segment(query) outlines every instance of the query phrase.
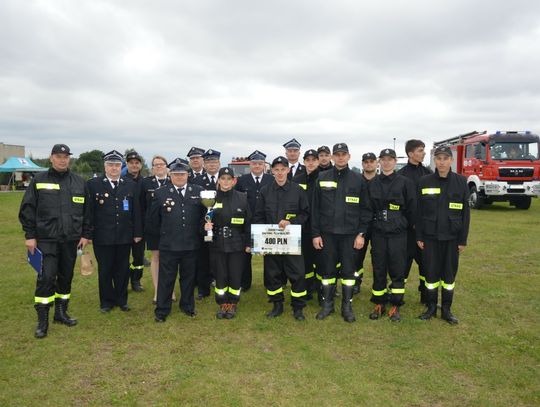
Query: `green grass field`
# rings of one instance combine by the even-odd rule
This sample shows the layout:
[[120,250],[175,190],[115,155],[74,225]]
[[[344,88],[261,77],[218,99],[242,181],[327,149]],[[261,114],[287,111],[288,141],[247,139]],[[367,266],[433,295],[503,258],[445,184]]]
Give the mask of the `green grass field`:
[[307,321],[296,322],[289,311],[277,320],[267,320],[264,314],[269,308],[263,287],[260,261],[254,272],[254,287],[242,297],[237,318],[230,320],[215,320],[216,306],[212,298],[197,303],[198,317],[190,319],[175,309],[165,324],[156,324],[153,319],[152,293],[149,269],[145,269],[143,293],[130,293],[131,312],[123,313],[116,309],[106,316],[99,312],[96,274],[83,278],[76,268],[69,313],[80,320],[74,328],[51,324],[48,338],[37,340],[33,337],[36,318],[33,307],[34,273],[26,263],[23,236],[17,217],[21,193],[1,193],[0,198],[0,252],[2,257],[0,277],[1,332],[0,337],[0,406],[71,405],[297,406],[539,406],[540,399],[540,201],[535,199],[529,211],[516,210],[505,204],[495,204],[489,209],[473,212],[469,246],[462,256],[453,309],[461,324],[452,327],[440,319],[424,322],[416,319],[423,309],[418,302],[416,268],[411,274],[401,323],[369,320],[370,265],[360,295],[352,302],[358,322],[347,325],[337,313],[323,322],[314,319],[318,308],[314,299],[306,309]]

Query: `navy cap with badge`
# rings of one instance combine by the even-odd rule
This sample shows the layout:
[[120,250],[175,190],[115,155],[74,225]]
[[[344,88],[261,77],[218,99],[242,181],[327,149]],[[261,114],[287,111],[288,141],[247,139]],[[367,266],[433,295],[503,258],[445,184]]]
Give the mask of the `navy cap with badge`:
[[397,157],[396,152],[392,149],[388,149],[388,148],[382,150],[379,155],[379,158],[386,157],[396,158]]
[[342,152],[349,153],[349,151],[348,147],[346,143],[338,143],[333,146],[332,153],[335,154],[339,152]]
[[65,154],[72,155],[68,146],[64,144],[55,144],[52,149],[51,154]]
[[102,157],[104,162],[121,162],[124,160],[124,156],[119,152],[117,150],[113,150],[104,154]]
[[434,156],[442,154],[445,154],[449,156],[449,157],[453,157],[453,154],[451,148],[448,146],[439,146],[435,149],[434,154]]
[[303,158],[304,160],[308,157],[310,157],[310,156],[315,158],[318,159],[318,153],[317,151],[313,149],[310,149],[304,152]]
[[218,173],[218,178],[222,177],[224,175],[228,175],[234,178],[234,172],[232,168],[226,167],[224,167],[220,169]]
[[281,164],[287,167],[289,166],[289,162],[288,161],[285,157],[281,156],[279,156],[273,160],[271,165],[272,169],[275,165]]
[[135,151],[130,151],[126,156],[126,162],[130,162],[129,161],[134,159],[135,160],[139,160],[137,161],[142,162],[142,159],[140,155]]
[[221,153],[219,151],[211,149],[208,149],[203,155],[204,160],[219,160],[220,158]]
[[169,172],[172,173],[180,173],[184,172],[187,173],[189,169],[190,168],[187,160],[181,158],[177,158],[168,164]]
[[372,160],[376,160],[377,158],[375,154],[371,152],[369,152],[362,155],[362,161]]
[[201,157],[202,157],[205,152],[205,150],[201,148],[197,147],[190,147],[192,148],[188,151],[187,156],[188,158]]
[[301,145],[295,138],[294,138],[289,141],[283,144],[283,146],[287,149],[300,149]]
[[248,160],[251,161],[265,161],[266,157],[266,154],[263,153],[258,150],[253,151],[248,157]]
[[325,153],[330,154],[331,152],[329,147],[324,145],[322,146],[320,146],[317,150],[318,153],[324,152]]

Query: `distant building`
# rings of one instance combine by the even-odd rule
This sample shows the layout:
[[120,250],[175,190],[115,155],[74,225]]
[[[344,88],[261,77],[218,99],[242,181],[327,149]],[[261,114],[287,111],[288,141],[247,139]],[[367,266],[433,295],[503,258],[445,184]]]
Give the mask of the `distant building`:
[[4,163],[8,158],[12,156],[19,157],[25,157],[25,146],[19,145],[15,145],[5,144],[2,142],[0,142],[0,164]]

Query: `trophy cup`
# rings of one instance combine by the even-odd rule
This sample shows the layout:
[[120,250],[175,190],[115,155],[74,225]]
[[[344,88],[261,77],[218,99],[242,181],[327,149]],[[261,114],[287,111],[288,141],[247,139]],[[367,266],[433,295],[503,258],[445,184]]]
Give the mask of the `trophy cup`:
[[[217,192],[212,190],[205,190],[200,192],[200,198],[201,202],[207,209],[207,213],[205,217],[205,222],[210,223],[212,218],[213,212],[212,208],[214,205],[216,200],[216,196]],[[204,239],[205,242],[212,242],[213,238],[213,230],[208,230]]]

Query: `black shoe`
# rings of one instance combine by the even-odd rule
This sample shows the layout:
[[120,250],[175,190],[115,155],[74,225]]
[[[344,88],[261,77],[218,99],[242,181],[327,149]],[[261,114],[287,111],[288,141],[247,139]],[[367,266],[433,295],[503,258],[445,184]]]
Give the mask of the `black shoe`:
[[76,319],[72,319],[67,313],[68,303],[69,305],[69,299],[63,299],[57,298],[55,301],[55,311],[54,315],[53,322],[63,324],[70,327],[77,325],[78,321]]
[[140,282],[140,280],[135,280],[131,282],[133,292],[143,292],[144,290]]
[[333,283],[332,285],[322,285],[322,297],[323,301],[322,308],[316,315],[316,319],[320,320],[324,319],[334,312],[334,300],[336,287]]
[[356,321],[356,319],[352,309],[352,302],[353,290],[354,286],[349,286],[343,285],[342,287],[343,299],[342,297],[341,315],[345,321],[351,323]]
[[273,305],[273,309],[266,314],[267,317],[272,318],[280,316],[283,312],[283,302],[279,301],[280,302],[274,302]]
[[120,306],[118,307],[122,310],[120,311],[127,312],[131,310],[131,308],[126,304]]
[[449,308],[443,307],[441,313],[441,317],[442,319],[447,321],[449,324],[453,325],[457,325],[459,322],[457,318],[452,314]]
[[194,311],[189,311],[181,309],[181,312],[190,317],[194,317],[196,316],[196,312]]
[[101,313],[109,313],[112,309],[112,307],[101,307],[100,310]]
[[391,321],[396,322],[401,321],[401,319],[399,311],[399,306],[397,306],[393,305],[390,310],[388,314],[389,317]]
[[305,319],[305,317],[303,313],[302,309],[297,309],[293,310],[293,315],[296,320],[300,321],[304,321]]
[[385,312],[385,305],[383,304],[376,304],[373,311],[370,313],[369,318],[372,320],[376,320],[380,318]]
[[164,316],[155,316],[154,320],[158,323],[162,323],[166,321],[166,317]]
[[50,306],[47,304],[36,304],[35,307],[37,313],[38,319],[38,324],[35,331],[35,338],[41,339],[47,336],[49,319],[49,310]]
[[432,317],[436,317],[436,314],[437,308],[436,304],[428,304],[426,309],[419,317],[419,319],[424,320],[428,320],[432,318]]

